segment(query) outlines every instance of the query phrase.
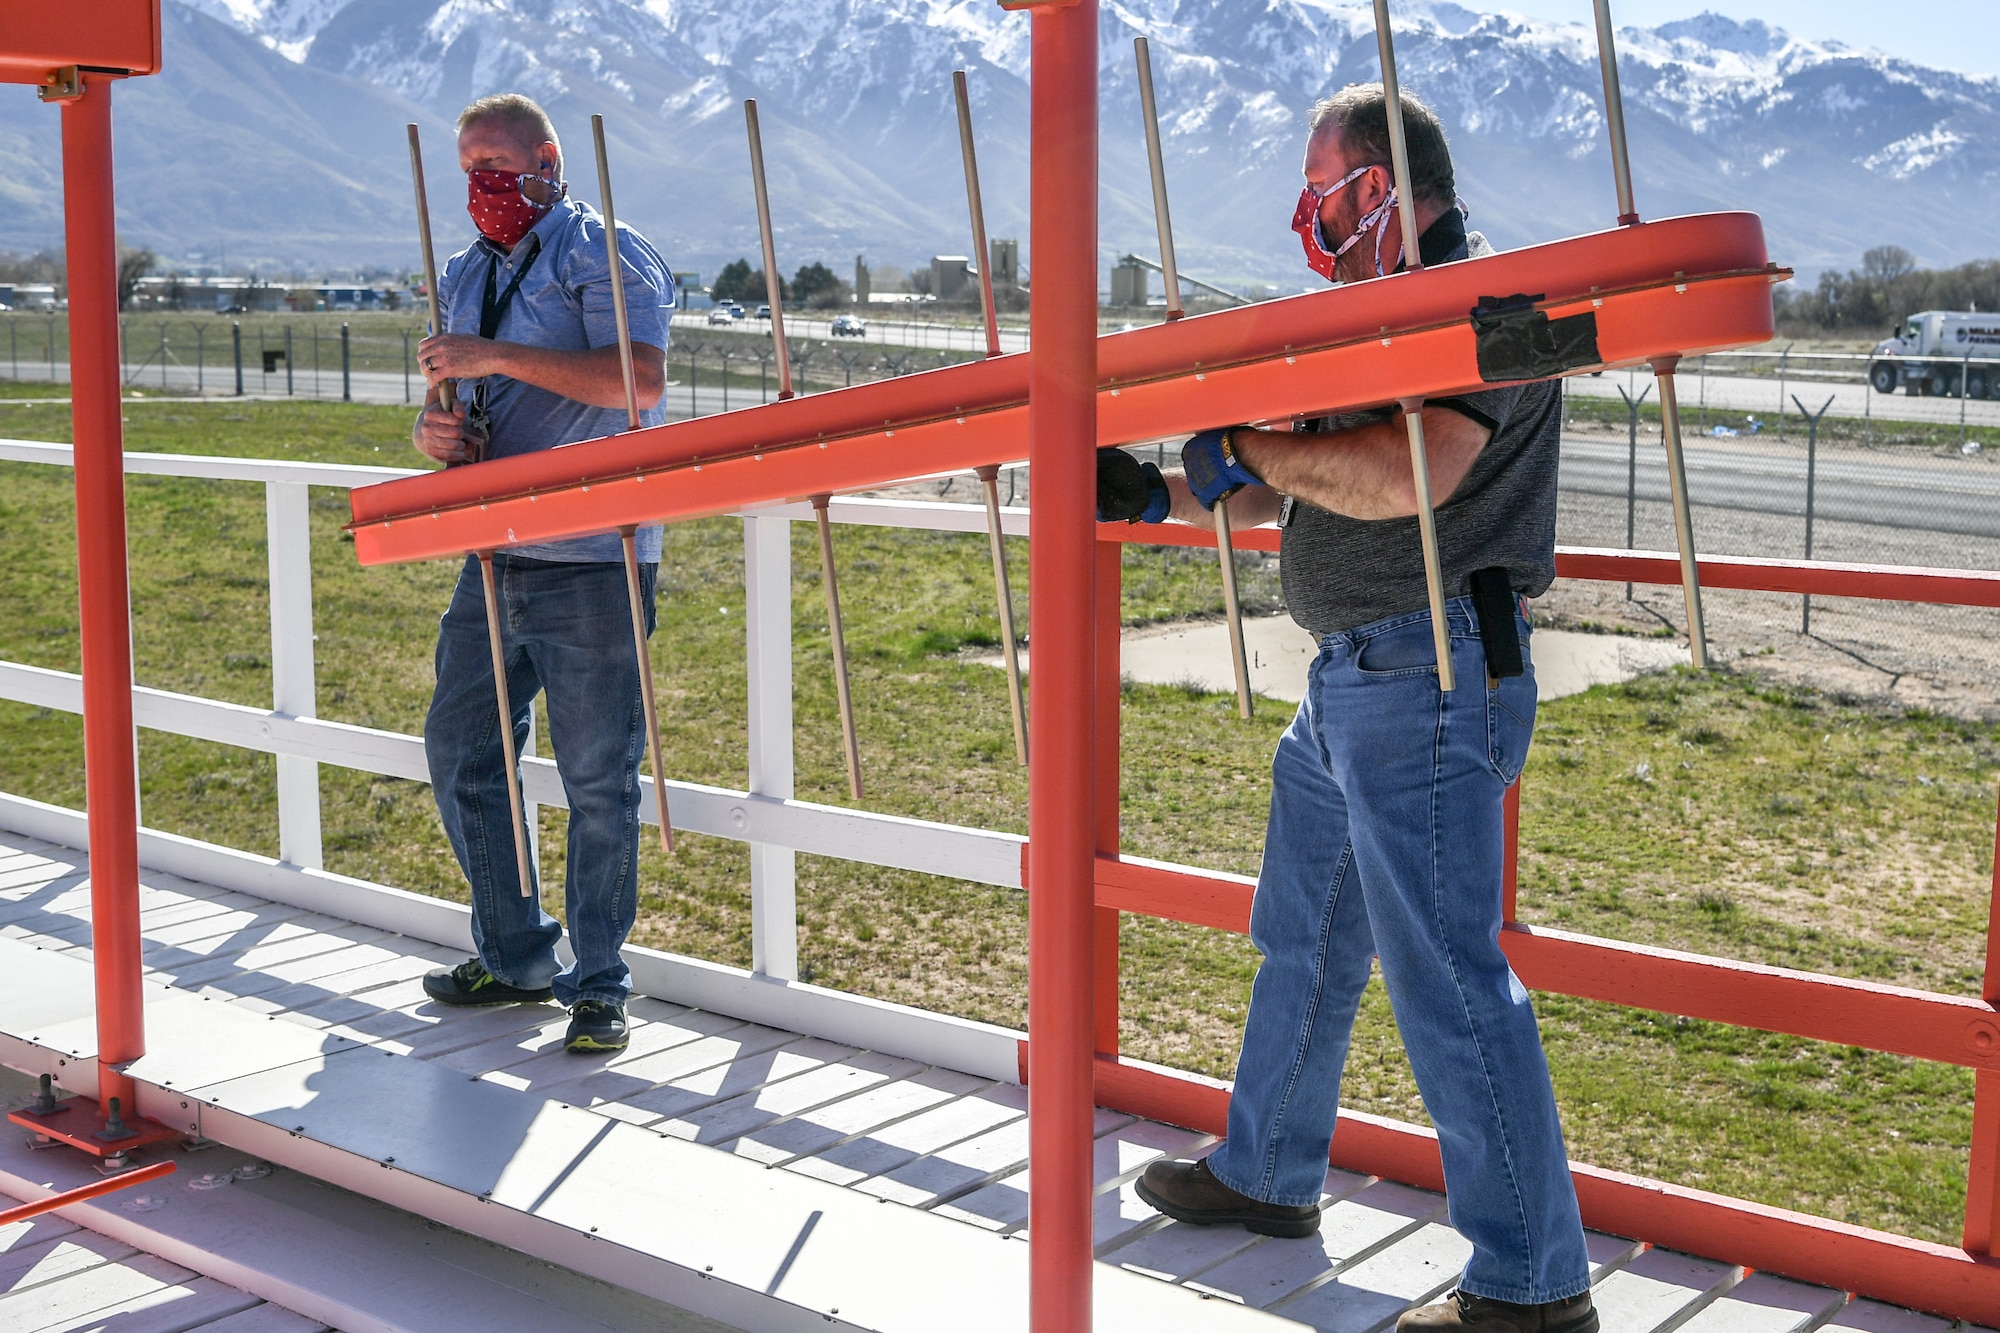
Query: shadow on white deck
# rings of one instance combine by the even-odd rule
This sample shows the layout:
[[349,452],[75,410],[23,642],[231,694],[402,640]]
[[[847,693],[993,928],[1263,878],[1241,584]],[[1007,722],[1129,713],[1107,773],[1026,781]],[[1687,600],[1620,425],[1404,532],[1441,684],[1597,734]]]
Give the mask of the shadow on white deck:
[[[564,1018],[552,1005],[449,1011],[427,1001],[418,978],[456,951],[163,873],[147,872],[141,902],[148,974],[149,1055],[134,1067],[144,1111],[248,1152],[393,1206],[361,1231],[420,1224],[405,1209],[640,1294],[751,1330],[843,1326],[900,1330],[1025,1328],[1026,1095],[1018,1085],[650,998],[634,1000],[631,1049],[610,1057],[574,1057],[559,1050]],[[1135,1200],[1131,1183],[1152,1159],[1207,1151],[1212,1137],[1101,1110],[1097,1120],[1098,1326],[1103,1329],[1303,1328],[1372,1333],[1449,1288],[1468,1248],[1444,1220],[1444,1198],[1383,1180],[1329,1172],[1326,1222],[1317,1238],[1285,1241],[1167,1223]],[[93,1086],[85,856],[17,835],[0,835],[0,1061],[83,1089]],[[1596,1295],[1606,1333],[1806,1333],[1822,1327],[1880,1333],[1946,1333],[1948,1322],[1595,1234]],[[258,1289],[255,1260],[200,1278],[144,1253],[145,1241],[115,1259],[147,1282]],[[7,1289],[24,1242],[0,1232],[0,1326],[56,1329],[96,1324],[14,1324],[10,1305],[44,1288]],[[292,1275],[293,1306],[338,1316],[334,1277]],[[368,1327],[425,1326],[378,1290]],[[20,1174],[18,1150],[0,1162],[0,1186],[26,1196],[39,1183]],[[108,1240],[49,1231],[45,1239],[106,1256]],[[212,1325],[232,1333],[320,1326],[297,1321]],[[215,1313],[248,1320],[258,1297],[234,1290],[242,1304]],[[190,1158],[167,1192],[207,1169]],[[136,1331],[206,1326],[131,1323]],[[76,1260],[109,1273],[114,1260]],[[115,1196],[93,1215],[114,1219]]]

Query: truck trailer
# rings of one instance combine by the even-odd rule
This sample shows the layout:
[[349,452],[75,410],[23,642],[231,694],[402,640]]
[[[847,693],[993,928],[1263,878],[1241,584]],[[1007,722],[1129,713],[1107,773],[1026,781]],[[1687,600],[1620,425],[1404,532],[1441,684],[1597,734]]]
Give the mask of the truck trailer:
[[1928,311],[1910,315],[1899,331],[1876,347],[1869,363],[1869,382],[1878,393],[1894,393],[1900,386],[1913,396],[1922,395],[2000,399],[2000,313]]

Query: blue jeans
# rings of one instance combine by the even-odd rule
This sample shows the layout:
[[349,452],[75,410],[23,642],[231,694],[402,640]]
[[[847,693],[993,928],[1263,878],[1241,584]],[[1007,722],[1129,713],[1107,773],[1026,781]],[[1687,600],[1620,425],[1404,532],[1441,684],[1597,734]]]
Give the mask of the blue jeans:
[[[1229,1114],[1227,1140],[1208,1160],[1217,1179],[1251,1197],[1285,1206],[1315,1203],[1321,1195],[1352,1026],[1373,959],[1377,958],[1422,1098],[1439,1134],[1452,1225],[1474,1247],[1460,1284],[1470,1294],[1530,1305],[1564,1299],[1588,1289],[1588,1260],[1549,1075],[1530,999],[1501,952],[1504,794],[1526,760],[1536,707],[1534,671],[1490,685],[1469,597],[1447,604],[1457,690],[1440,692],[1428,610],[1325,636],[1297,716],[1276,749],[1266,849],[1252,911],[1251,936],[1261,953]],[[1527,623],[1516,617],[1526,656]]]
[[[588,999],[624,1003],[632,986],[620,950],[635,920],[640,832],[638,766],[643,747],[643,703],[623,564],[538,561],[498,553],[494,565],[516,750],[526,742],[534,697],[546,689],[550,736],[569,803],[566,886],[568,924],[575,962],[565,970],[554,952],[563,927],[541,908],[540,900],[520,893],[479,561],[468,557],[441,623],[436,655],[436,686],[424,733],[432,782],[445,830],[471,888],[474,941],[483,964],[500,982],[524,988],[551,986],[564,1006]],[[639,566],[648,634],[653,630],[656,564]]]

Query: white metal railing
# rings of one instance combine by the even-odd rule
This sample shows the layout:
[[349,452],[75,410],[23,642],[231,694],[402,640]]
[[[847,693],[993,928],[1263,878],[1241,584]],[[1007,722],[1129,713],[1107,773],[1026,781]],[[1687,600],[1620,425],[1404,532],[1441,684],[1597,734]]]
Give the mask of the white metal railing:
[[[789,981],[797,977],[795,857],[802,852],[1005,887],[1020,887],[1022,836],[796,800],[794,792],[790,522],[813,517],[808,503],[767,507],[744,513],[749,789],[745,791],[668,781],[669,811],[678,829],[747,842],[751,852],[754,973]],[[317,718],[314,621],[310,560],[309,486],[346,489],[415,474],[407,469],[128,452],[126,473],[260,483],[266,488],[273,687],[269,710],[136,685],[135,720],[140,727],[270,754],[276,757],[280,861],[305,869],[321,870],[319,764],[429,783],[422,737]],[[906,500],[835,498],[829,512],[834,522],[972,533],[986,531],[982,506]],[[82,679],[74,673],[0,661],[0,699],[63,712],[82,712]],[[555,762],[532,756],[533,738],[522,759],[523,795],[531,805],[567,806]],[[73,459],[68,444],[0,439],[0,461],[68,467]],[[1003,531],[1027,536],[1027,509],[1003,508]],[[649,790],[640,801],[643,821],[658,822]]]

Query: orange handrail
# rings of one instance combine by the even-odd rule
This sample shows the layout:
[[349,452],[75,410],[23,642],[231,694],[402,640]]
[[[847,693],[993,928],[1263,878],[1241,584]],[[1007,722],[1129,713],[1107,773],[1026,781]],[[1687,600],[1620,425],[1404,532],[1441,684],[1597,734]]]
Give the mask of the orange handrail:
[[[1947,995],[1520,925],[1507,892],[1501,943],[1525,984],[1539,990],[1963,1066],[1974,1070],[1976,1091],[1963,1246],[1954,1248],[1578,1163],[1571,1166],[1587,1224],[1662,1245],[1959,1318],[2000,1321],[2000,1268],[1992,1254],[2000,1233],[2000,817],[1996,817],[1996,861],[1985,988],[1980,998]],[[1987,607],[2000,606],[2000,572],[1702,556],[1699,563],[1702,586]],[[1246,934],[1254,879],[1116,854],[1113,836],[1096,859],[1096,899],[1101,921],[1125,911]],[[1227,1129],[1227,1084],[1122,1058],[1100,1043],[1096,1087],[1101,1106],[1218,1134]],[[1444,1187],[1434,1132],[1411,1125],[1343,1110],[1330,1155],[1332,1164],[1435,1190]],[[1679,560],[1666,553],[1559,547],[1559,578],[1679,585]],[[1099,546],[1115,554],[1123,544],[1214,545],[1214,535],[1191,527],[1100,524]],[[1519,785],[1507,801],[1506,880],[1515,882]],[[1118,603],[1114,558],[1111,587],[1099,587],[1098,614],[1115,637]],[[1100,981],[1097,1027],[1116,1031],[1115,990]],[[1276,551],[1280,533],[1264,527],[1238,536],[1242,547]],[[1100,730],[1098,763],[1116,769],[1116,702],[1109,740]],[[1027,1075],[1032,1038],[1021,1053]]]

